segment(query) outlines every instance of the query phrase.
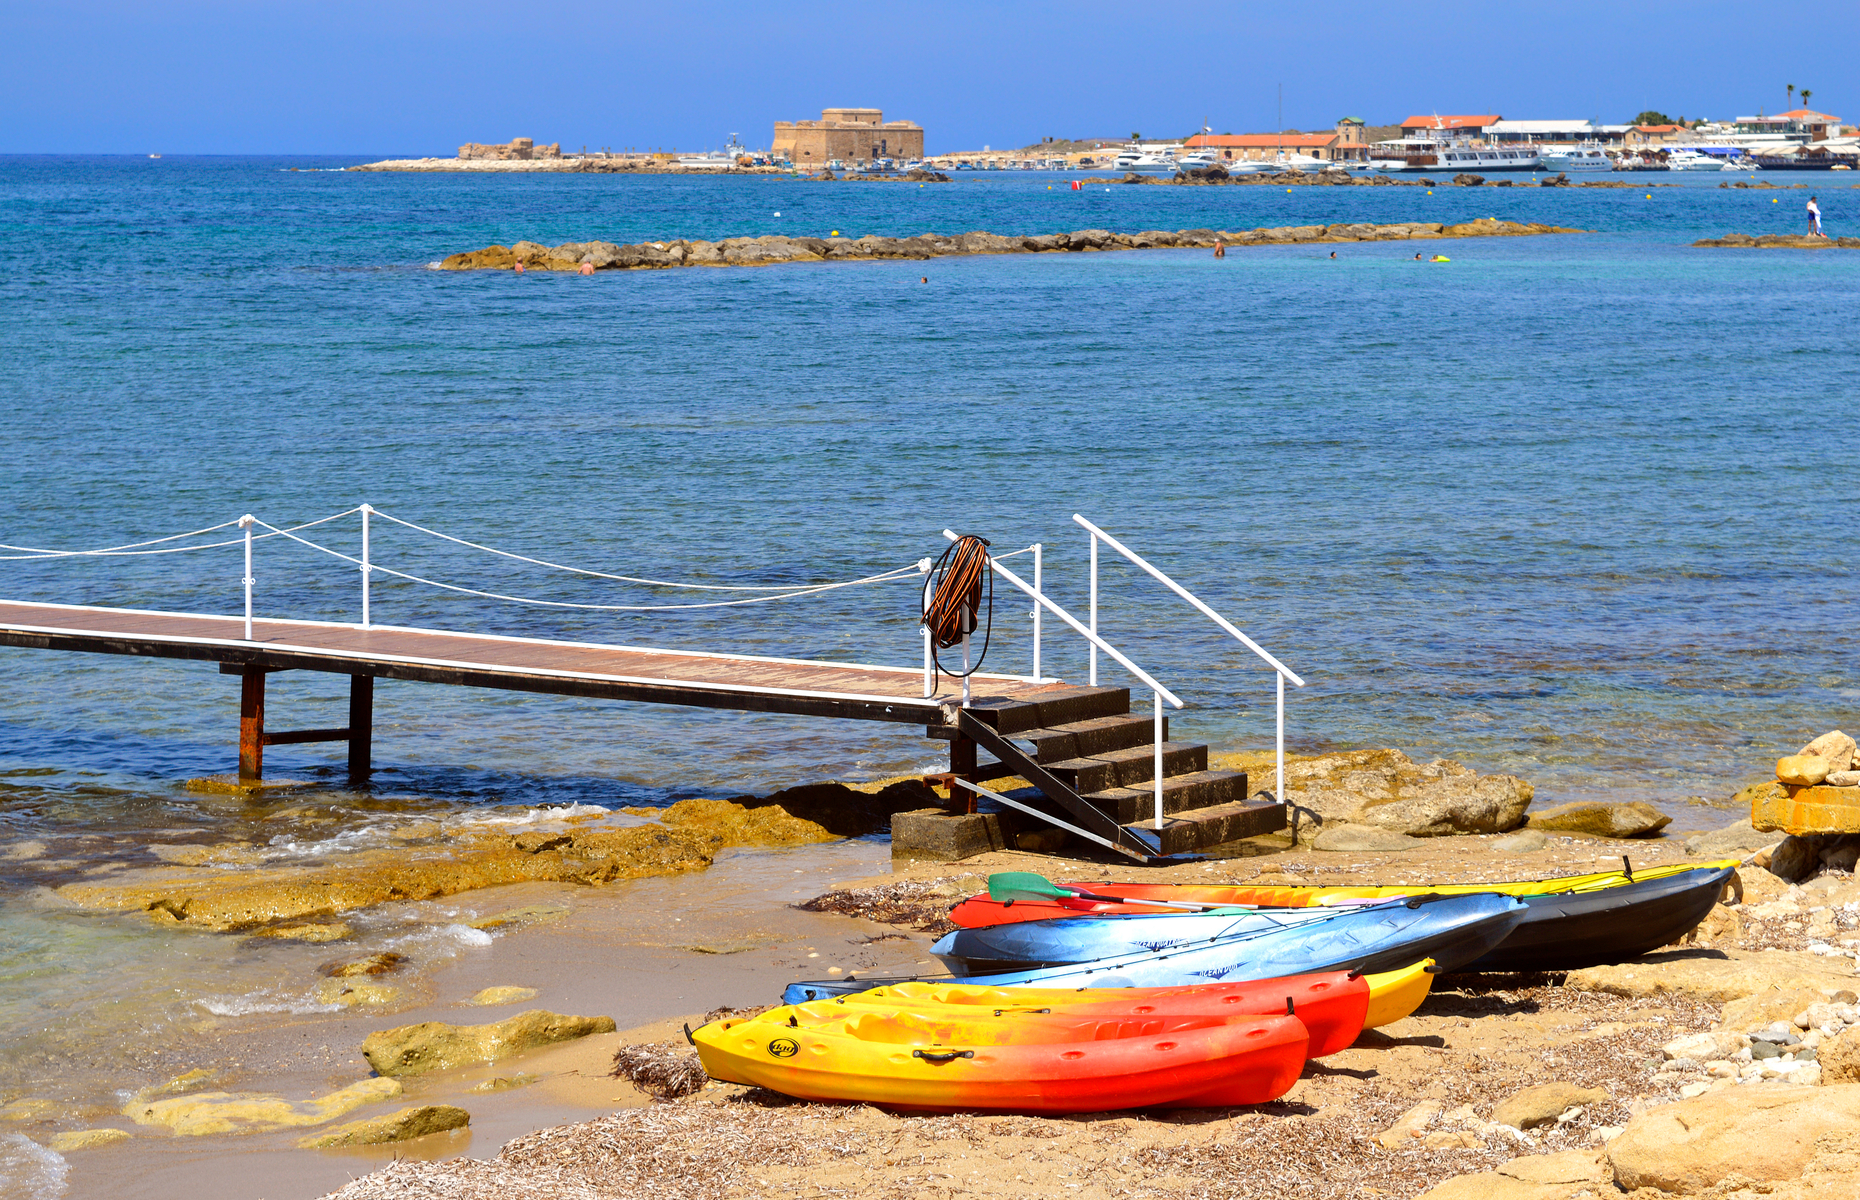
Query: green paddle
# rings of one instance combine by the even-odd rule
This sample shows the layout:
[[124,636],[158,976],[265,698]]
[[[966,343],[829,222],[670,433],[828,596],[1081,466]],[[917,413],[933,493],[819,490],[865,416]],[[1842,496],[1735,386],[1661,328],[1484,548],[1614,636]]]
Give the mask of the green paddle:
[[1057,885],[1039,874],[1028,872],[1002,872],[991,874],[987,880],[990,898],[999,902],[1010,903],[1017,900],[1056,899],[1077,899],[1107,903],[1150,905],[1199,912],[1207,912],[1252,907],[1109,896]]

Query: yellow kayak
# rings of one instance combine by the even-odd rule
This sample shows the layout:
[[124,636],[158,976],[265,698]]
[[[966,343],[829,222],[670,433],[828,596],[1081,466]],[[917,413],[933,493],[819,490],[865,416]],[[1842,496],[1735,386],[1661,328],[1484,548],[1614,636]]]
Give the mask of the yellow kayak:
[[1308,1031],[1296,1016],[1207,1015],[1091,1016],[973,1008],[960,1012],[819,1001],[708,1023],[691,1035],[706,1073],[717,1080],[759,1086],[807,1100],[871,1103],[916,1110],[971,1110],[1060,1114],[1142,1107],[1227,1106],[1264,1103],[1282,1096],[1302,1074],[1308,1047]]

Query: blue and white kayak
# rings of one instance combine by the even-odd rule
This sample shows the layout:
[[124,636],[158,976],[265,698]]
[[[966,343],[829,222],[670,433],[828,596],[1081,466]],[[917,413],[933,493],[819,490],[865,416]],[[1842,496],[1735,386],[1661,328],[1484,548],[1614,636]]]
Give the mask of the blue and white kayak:
[[1265,909],[1235,907],[1195,913],[1096,915],[1050,919],[952,931],[935,944],[931,952],[957,976],[1067,965],[1147,951],[1154,952],[1203,945],[1225,938],[1272,932],[1334,919],[1336,908]]
[[[1442,972],[1479,958],[1501,942],[1522,920],[1528,907],[1516,898],[1491,892],[1459,896],[1416,896],[1390,904],[1320,910],[1321,917],[1252,928],[1192,944],[1101,957],[1075,963],[968,976],[965,982],[987,985],[1096,988],[1192,986],[1214,982],[1236,982],[1338,970],[1388,971],[1432,957]],[[788,985],[782,1002],[794,1005],[904,980],[848,977],[842,980],[806,981]],[[1071,924],[1070,920],[1023,923],[1027,926]]]

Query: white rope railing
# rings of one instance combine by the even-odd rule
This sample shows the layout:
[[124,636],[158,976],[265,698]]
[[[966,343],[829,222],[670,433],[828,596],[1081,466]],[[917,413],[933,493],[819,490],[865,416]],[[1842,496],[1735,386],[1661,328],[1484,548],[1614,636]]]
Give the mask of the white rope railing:
[[555,608],[600,611],[635,612],[686,610],[732,607],[784,600],[873,583],[887,582],[905,578],[921,578],[924,569],[921,563],[858,579],[794,589],[781,594],[701,603],[641,605],[600,604],[546,600],[464,587],[392,569],[348,555],[297,536],[255,518],[255,524],[312,549],[375,572],[458,593],[508,602]]
[[[27,553],[0,556],[0,561],[25,561],[74,558],[128,557],[179,553],[190,551],[243,545],[244,538],[151,550],[139,549],[206,534],[240,525],[241,521],[236,519],[199,530],[113,547],[91,550],[69,551],[17,546],[0,543],[0,549],[23,551]],[[360,506],[290,528],[296,530],[314,527],[362,511]],[[280,534],[257,535],[254,540],[269,538]]]

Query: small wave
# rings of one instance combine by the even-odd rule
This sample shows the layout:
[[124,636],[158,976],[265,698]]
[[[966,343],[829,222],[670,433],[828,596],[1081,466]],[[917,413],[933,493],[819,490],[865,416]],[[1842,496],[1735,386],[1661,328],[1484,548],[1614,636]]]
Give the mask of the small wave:
[[338,1012],[341,1006],[320,1003],[304,993],[285,993],[269,990],[264,990],[244,995],[203,997],[196,1002],[212,1015],[228,1017],[272,1013],[306,1014]]
[[395,948],[403,950],[413,947],[435,943],[456,943],[466,946],[480,947],[491,945],[494,940],[492,934],[461,923],[450,923],[442,925],[431,925],[392,939],[388,943]]
[[494,815],[475,813],[464,815],[454,819],[461,824],[498,825],[508,826],[538,824],[546,822],[595,817],[609,815],[613,810],[599,805],[572,803],[564,806],[527,809],[515,814],[498,813]]
[[11,1133],[0,1137],[0,1195],[11,1197],[29,1197],[33,1200],[53,1200],[67,1192],[68,1163],[61,1155],[21,1134]]

